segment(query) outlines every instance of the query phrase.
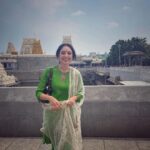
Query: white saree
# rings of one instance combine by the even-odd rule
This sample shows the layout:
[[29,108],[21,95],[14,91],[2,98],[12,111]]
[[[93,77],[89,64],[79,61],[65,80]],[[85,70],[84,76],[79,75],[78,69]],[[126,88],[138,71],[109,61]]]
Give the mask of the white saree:
[[69,96],[67,97],[71,97],[80,94],[78,95],[82,95],[82,98],[80,100],[80,102],[76,102],[72,107],[67,106],[65,101],[62,102],[62,108],[56,111],[52,110],[51,109],[50,104],[43,104],[43,110],[44,108],[43,115],[43,127],[41,128],[41,132],[42,132],[48,137],[49,137],[53,146],[54,150],[82,150],[82,145],[81,126],[81,117],[80,119],[81,113],[81,105],[83,104],[84,98],[84,90],[83,81],[80,72],[76,69],[72,67],[70,67],[69,78]]

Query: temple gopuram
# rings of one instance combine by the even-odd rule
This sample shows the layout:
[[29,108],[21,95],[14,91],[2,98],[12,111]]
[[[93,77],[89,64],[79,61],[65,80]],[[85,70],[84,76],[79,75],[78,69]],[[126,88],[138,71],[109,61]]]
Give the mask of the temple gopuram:
[[71,36],[63,36],[63,40],[62,43],[67,43],[72,45],[72,43]]
[[20,54],[24,55],[22,54],[43,54],[43,51],[41,45],[40,40],[33,38],[27,38],[23,39],[23,41],[20,53]]
[[7,51],[6,49],[6,54],[17,55],[18,53],[15,48],[14,44],[12,42],[8,42]]

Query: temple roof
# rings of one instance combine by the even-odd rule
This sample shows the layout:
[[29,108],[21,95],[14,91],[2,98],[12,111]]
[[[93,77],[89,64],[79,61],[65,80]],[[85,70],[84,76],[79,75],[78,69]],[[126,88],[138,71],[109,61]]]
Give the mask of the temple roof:
[[145,55],[145,53],[141,51],[129,51],[131,52],[126,52],[122,55],[125,56],[141,56]]
[[13,43],[12,42],[8,42],[8,44],[6,52],[8,54],[18,53],[17,52]]

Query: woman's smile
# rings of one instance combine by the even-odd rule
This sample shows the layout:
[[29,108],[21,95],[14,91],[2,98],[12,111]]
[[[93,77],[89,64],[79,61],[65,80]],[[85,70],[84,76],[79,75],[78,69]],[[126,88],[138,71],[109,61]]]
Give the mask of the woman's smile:
[[60,54],[59,58],[60,64],[68,64],[69,65],[71,63],[72,59],[72,53],[71,49],[67,46],[64,46],[61,51]]

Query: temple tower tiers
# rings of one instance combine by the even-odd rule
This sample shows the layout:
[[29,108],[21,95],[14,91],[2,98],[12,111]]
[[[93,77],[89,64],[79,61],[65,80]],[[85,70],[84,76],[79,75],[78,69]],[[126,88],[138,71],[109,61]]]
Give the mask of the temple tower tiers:
[[7,51],[6,49],[6,54],[17,54],[17,52],[15,48],[13,43],[12,42],[8,42]]
[[43,54],[43,52],[40,42],[40,40],[37,40],[33,43],[32,54]]
[[67,43],[72,45],[72,43],[71,36],[63,36],[63,40],[62,43]]
[[11,75],[12,76],[7,75],[7,74],[2,64],[0,62],[0,86],[10,86],[15,85],[17,80],[15,76]]
[[43,54],[43,51],[41,45],[40,40],[39,40],[32,38],[26,38],[24,39],[23,40],[22,47],[21,48],[21,52],[19,53],[24,54]]

